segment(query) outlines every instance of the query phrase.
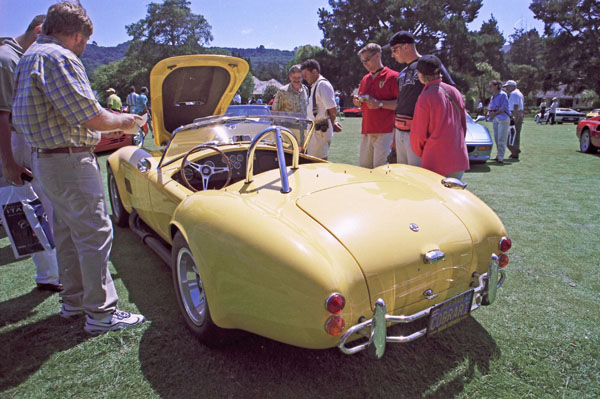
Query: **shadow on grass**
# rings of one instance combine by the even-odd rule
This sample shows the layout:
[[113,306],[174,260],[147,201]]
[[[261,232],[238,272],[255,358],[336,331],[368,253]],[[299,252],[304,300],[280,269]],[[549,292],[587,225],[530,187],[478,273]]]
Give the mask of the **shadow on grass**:
[[113,262],[119,277],[128,289],[130,299],[151,322],[141,339],[139,355],[143,374],[158,395],[164,398],[197,397],[387,397],[400,398],[404,397],[447,398],[461,392],[477,372],[487,374],[490,360],[499,356],[499,351],[494,341],[478,322],[471,318],[431,339],[405,344],[390,344],[383,359],[377,361],[369,360],[364,353],[348,356],[336,349],[324,350],[308,350],[283,344],[247,333],[237,342],[221,348],[208,348],[195,339],[186,327],[177,307],[169,268],[145,247],[135,248],[136,256],[129,246],[129,255],[143,260],[144,268],[133,268],[124,261],[117,251],[127,251],[126,245],[134,245],[132,239],[139,243],[132,232],[115,231],[117,247]]
[[[54,354],[74,347],[86,340],[87,336],[83,330],[84,318],[73,321],[67,321],[56,314],[47,318],[15,328],[0,334],[0,342],[2,342],[2,351],[0,351],[0,393],[12,387],[18,386],[39,370],[42,365]],[[18,308],[23,306],[23,312],[27,312],[24,306],[30,306],[32,299],[21,302],[15,300],[13,304]]]
[[46,291],[41,291],[34,287],[30,292],[19,297],[13,298],[0,303],[0,328],[10,324],[13,324],[26,319],[35,314],[34,309],[54,293]]
[[486,164],[488,163],[470,163],[469,169],[464,172],[467,173],[486,173],[491,171],[491,168]]

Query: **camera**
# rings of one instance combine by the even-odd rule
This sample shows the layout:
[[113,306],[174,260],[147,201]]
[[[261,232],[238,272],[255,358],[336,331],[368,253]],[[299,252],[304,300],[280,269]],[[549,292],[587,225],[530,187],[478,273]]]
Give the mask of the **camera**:
[[367,94],[361,94],[363,95],[358,95],[357,98],[359,102],[364,102],[370,100],[370,96]]
[[329,128],[329,121],[328,119],[324,119],[315,123],[315,130],[318,130],[322,132],[326,132]]

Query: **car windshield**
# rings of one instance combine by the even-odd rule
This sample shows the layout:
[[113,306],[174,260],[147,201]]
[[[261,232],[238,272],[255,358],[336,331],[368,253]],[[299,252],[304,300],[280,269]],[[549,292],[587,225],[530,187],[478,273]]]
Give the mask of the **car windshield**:
[[[229,145],[237,143],[248,143],[256,136],[264,130],[276,126],[280,126],[291,131],[298,141],[299,147],[304,148],[308,134],[312,126],[312,121],[299,116],[282,113],[274,113],[270,115],[242,116],[230,116],[226,115],[206,117],[197,119],[192,123],[175,130],[171,139],[164,152],[161,162],[163,166],[180,158],[191,149],[200,144],[204,144],[216,146],[223,145]],[[265,138],[265,143],[274,143],[274,134]]]

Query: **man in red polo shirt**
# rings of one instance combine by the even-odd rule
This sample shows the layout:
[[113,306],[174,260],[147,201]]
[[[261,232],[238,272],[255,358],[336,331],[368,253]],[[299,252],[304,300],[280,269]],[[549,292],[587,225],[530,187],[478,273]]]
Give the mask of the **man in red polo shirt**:
[[361,62],[368,72],[363,78],[360,84],[357,95],[353,97],[354,106],[361,107],[363,112],[362,127],[362,139],[360,151],[360,166],[368,168],[374,168],[385,164],[394,138],[394,112],[399,90],[397,81],[399,73],[383,66],[381,58],[381,47],[375,43],[369,43],[358,52]]

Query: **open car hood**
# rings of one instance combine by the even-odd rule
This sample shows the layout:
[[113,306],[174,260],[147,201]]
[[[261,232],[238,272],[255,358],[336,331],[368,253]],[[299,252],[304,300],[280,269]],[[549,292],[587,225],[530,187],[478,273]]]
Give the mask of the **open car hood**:
[[246,61],[242,59],[228,56],[203,54],[173,57],[162,60],[155,65],[150,74],[150,87],[153,124],[155,144],[160,146],[166,144],[170,139],[173,131],[179,127],[192,123],[194,119],[214,115],[224,114],[233,97],[248,73],[249,67]]

